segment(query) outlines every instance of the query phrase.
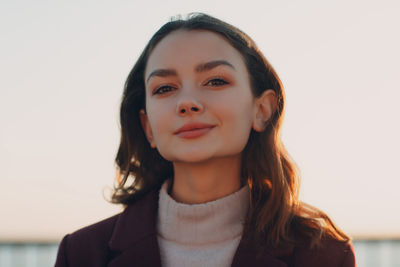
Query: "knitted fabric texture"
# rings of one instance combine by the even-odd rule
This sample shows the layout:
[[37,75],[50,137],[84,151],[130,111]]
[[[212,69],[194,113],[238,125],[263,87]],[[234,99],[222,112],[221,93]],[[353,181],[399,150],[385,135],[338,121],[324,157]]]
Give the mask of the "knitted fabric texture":
[[248,209],[250,193],[248,185],[244,186],[240,190],[222,198],[210,202],[198,204],[185,204],[176,202],[167,192],[168,184],[167,180],[161,188],[159,196],[159,203],[157,223],[158,241],[160,248],[162,266],[189,266],[193,267],[200,266],[230,266],[242,235],[244,224]]

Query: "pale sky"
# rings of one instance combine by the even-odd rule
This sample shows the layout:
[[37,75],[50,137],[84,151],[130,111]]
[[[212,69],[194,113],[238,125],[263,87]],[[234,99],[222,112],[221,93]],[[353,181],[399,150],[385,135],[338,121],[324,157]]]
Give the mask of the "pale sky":
[[0,7],[0,240],[36,240],[58,241],[65,234],[119,212],[121,208],[105,201],[102,194],[107,195],[115,177],[114,157],[119,143],[118,109],[124,82],[138,56],[154,32],[173,16],[194,11],[204,12],[233,24],[249,34],[256,42],[277,71],[286,89],[287,106],[282,138],[289,152],[302,170],[301,199],[326,211],[342,229],[354,237],[400,237],[399,189],[400,185],[399,156],[400,75],[399,70],[400,55],[399,18],[400,4],[396,1],[322,1],[318,0],[286,1],[177,1],[29,1],[2,0]]

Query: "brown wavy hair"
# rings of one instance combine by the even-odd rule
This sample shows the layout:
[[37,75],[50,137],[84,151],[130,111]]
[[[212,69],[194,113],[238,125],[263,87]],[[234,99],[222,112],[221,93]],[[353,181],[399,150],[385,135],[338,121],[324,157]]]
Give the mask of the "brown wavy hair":
[[351,239],[339,229],[335,225],[325,213],[311,206],[299,201],[299,177],[296,165],[290,158],[281,141],[280,132],[284,110],[285,98],[282,84],[276,72],[249,36],[235,27],[211,16],[199,13],[189,15],[186,19],[178,18],[172,20],[164,25],[153,35],[128,76],[124,89],[120,111],[121,139],[116,158],[118,170],[117,180],[111,202],[129,205],[150,191],[158,189],[166,179],[173,177],[173,168],[172,163],[164,159],[156,149],[152,149],[147,141],[139,119],[139,111],[145,108],[145,94],[144,73],[149,56],[157,44],[166,36],[172,32],[179,30],[207,30],[223,36],[242,56],[249,73],[251,88],[254,97],[259,97],[266,89],[273,89],[277,97],[277,107],[266,128],[263,132],[251,131],[248,142],[242,153],[242,165],[241,174],[242,184],[249,183],[251,199],[248,216],[244,231],[247,240],[256,242],[265,246],[282,247],[292,246],[299,242],[306,241],[312,246],[319,245],[322,238],[327,236],[347,243]]

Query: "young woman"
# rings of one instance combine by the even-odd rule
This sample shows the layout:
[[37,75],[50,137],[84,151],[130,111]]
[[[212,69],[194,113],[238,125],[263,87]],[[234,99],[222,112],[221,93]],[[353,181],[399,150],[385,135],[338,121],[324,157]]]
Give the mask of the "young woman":
[[124,204],[125,209],[122,213],[63,237],[55,266],[305,266],[355,266],[354,252],[348,236],[336,227],[326,214],[298,200],[299,184],[295,166],[285,150],[280,138],[280,130],[284,108],[284,91],[279,77],[252,40],[240,30],[215,18],[202,14],[193,14],[186,19],[168,22],[152,37],[130,73],[126,83],[120,111],[121,129],[121,141],[116,160],[120,173],[112,202]]

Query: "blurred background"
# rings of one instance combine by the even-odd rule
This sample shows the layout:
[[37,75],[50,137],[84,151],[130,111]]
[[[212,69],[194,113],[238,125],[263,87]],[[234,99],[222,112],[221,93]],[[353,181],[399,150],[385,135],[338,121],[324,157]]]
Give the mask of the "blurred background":
[[400,145],[400,75],[399,71],[400,53],[399,17],[400,5],[398,1],[339,0],[335,1],[306,0],[256,1],[179,1],[175,0],[161,1],[56,1],[0,0],[0,266],[53,266],[59,242],[65,234],[120,212],[121,207],[107,203],[115,177],[114,159],[119,140],[118,108],[125,79],[140,53],[154,32],[173,16],[196,11],[208,13],[236,26],[252,37],[279,74],[286,89],[287,105],[282,139],[302,171],[301,199],[327,212],[340,227],[354,238],[358,266],[400,266],[400,223],[399,200],[400,174],[398,170]]

